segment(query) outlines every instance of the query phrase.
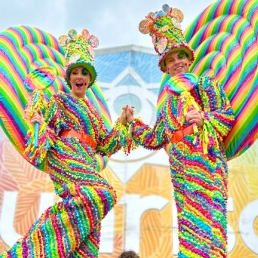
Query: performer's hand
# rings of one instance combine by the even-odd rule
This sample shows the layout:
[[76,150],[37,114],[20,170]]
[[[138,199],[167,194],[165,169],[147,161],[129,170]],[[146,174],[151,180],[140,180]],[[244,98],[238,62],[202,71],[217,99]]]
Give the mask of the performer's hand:
[[198,125],[196,126],[202,127],[204,123],[203,119],[201,115],[198,111],[194,110],[189,111],[186,115],[185,118],[185,119],[188,123],[192,124],[196,123]]
[[30,122],[33,124],[37,122],[39,123],[39,128],[41,128],[41,127],[44,122],[44,118],[42,113],[40,112],[42,111],[37,111],[39,112],[35,112],[32,117],[31,116]]
[[132,106],[127,106],[126,111],[127,122],[129,123],[133,121],[134,119],[134,107]]
[[122,110],[121,114],[119,119],[122,124],[126,126],[127,125],[126,110],[128,106],[127,105],[123,107]]
[[134,120],[134,108],[133,106],[129,106],[127,105],[122,108],[122,112],[119,119],[120,119],[120,121],[123,125],[127,125],[129,123]]
[[29,112],[31,108],[32,104],[32,102],[31,97],[28,102],[24,111],[25,113],[24,118],[25,120],[29,120]]

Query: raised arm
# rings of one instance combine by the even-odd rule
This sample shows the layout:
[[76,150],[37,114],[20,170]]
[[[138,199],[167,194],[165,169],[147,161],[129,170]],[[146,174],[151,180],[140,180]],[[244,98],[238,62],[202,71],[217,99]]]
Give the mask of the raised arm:
[[139,118],[134,118],[134,112],[133,107],[127,107],[126,111],[126,115],[129,126],[131,137],[136,144],[144,147],[147,149],[155,150],[163,148],[168,142],[165,132],[164,119],[162,111],[159,116],[158,115],[157,120],[153,128],[143,123],[143,121]]

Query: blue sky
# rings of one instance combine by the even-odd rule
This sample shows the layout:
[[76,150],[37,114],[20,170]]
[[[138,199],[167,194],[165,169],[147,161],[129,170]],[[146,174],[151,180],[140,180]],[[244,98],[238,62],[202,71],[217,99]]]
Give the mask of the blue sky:
[[160,0],[97,0],[95,1],[83,0],[12,0],[8,1],[4,0],[0,0],[0,30],[2,31],[9,27],[19,25],[28,25],[40,28],[52,34],[57,38],[61,35],[67,33],[69,29],[73,28],[80,32],[83,28],[87,28],[90,32],[98,37],[100,42],[99,48],[103,48],[130,45],[132,44],[142,46],[152,47],[150,37],[142,34],[138,31],[138,23],[151,11],[156,11],[161,10],[163,4],[167,4],[173,7],[179,8],[184,14],[185,18],[182,24],[183,31],[188,26],[195,17],[214,1],[212,0],[172,0],[168,1]]

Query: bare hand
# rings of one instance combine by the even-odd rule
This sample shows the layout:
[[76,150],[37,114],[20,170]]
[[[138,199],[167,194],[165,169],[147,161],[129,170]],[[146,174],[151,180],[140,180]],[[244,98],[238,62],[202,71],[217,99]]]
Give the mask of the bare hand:
[[29,114],[32,104],[32,102],[31,97],[28,102],[24,111],[25,114],[24,117],[25,120],[28,120],[29,116]]
[[203,119],[201,115],[198,111],[194,110],[189,111],[186,115],[185,118],[185,119],[188,123],[192,124],[196,123],[198,125],[196,126],[202,127],[204,123]]
[[32,117],[31,116],[30,122],[33,124],[37,122],[39,123],[39,128],[41,127],[44,121],[44,118],[41,112],[42,111],[37,111],[39,112],[35,112]]
[[132,106],[127,106],[126,110],[126,114],[127,122],[129,123],[133,121],[134,119],[134,107]]
[[126,106],[122,108],[122,112],[119,119],[122,124],[126,126],[127,125],[126,110],[127,106]]
[[120,121],[123,125],[127,125],[127,123],[129,123],[134,120],[134,108],[133,106],[129,106],[127,105],[122,108],[122,112],[120,116]]

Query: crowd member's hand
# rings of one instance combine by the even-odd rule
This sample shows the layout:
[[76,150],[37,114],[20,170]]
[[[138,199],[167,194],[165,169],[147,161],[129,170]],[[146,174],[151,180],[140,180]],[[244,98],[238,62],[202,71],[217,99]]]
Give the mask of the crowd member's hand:
[[193,124],[195,123],[198,127],[202,127],[204,123],[203,119],[201,115],[198,111],[194,110],[189,111],[186,115],[185,118],[185,119],[188,123]]

